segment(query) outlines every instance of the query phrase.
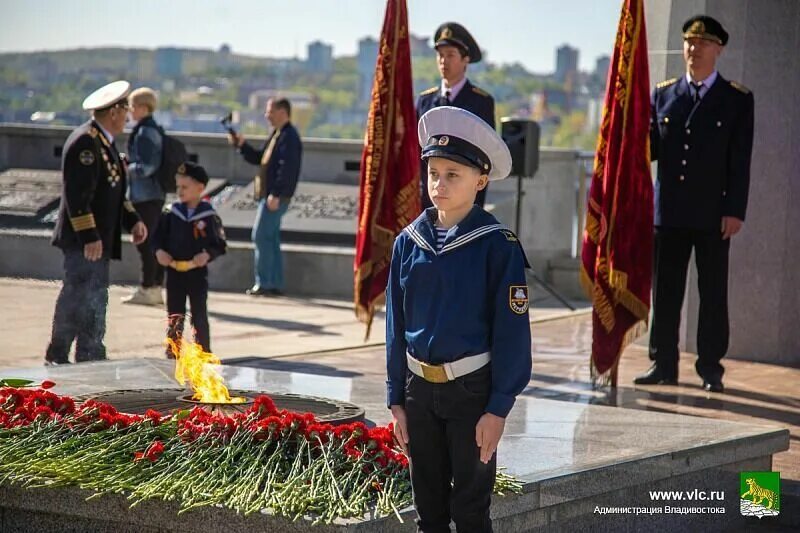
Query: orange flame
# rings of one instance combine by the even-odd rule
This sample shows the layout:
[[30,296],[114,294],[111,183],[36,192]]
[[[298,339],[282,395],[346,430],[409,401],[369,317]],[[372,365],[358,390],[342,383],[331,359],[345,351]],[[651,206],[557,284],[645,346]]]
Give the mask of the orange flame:
[[238,404],[246,401],[245,397],[231,397],[222,377],[215,367],[221,364],[220,358],[211,353],[205,352],[199,344],[180,339],[177,343],[167,337],[166,341],[171,352],[176,355],[175,378],[182,386],[188,381],[194,392],[192,399],[204,403],[215,403],[219,404],[226,403]]

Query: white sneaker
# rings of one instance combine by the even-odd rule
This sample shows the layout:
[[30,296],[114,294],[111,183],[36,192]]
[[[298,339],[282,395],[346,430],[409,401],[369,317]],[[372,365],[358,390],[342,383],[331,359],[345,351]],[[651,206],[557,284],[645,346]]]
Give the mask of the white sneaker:
[[141,287],[137,287],[137,288],[132,295],[122,298],[122,303],[153,306],[159,306],[163,305],[163,301],[160,287],[151,287],[147,288]]

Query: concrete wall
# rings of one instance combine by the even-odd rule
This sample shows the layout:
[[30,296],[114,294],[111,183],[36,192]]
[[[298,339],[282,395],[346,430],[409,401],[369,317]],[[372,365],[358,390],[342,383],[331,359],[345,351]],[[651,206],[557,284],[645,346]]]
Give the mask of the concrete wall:
[[[47,126],[0,124],[0,170],[10,168],[60,169],[60,157],[55,155],[55,150],[63,145],[72,128],[60,126]],[[359,175],[358,170],[363,143],[359,141],[307,138],[304,141],[304,153],[301,179],[308,181],[357,184]],[[256,167],[248,164],[227,142],[226,136],[217,134],[181,133],[174,136],[185,144],[189,153],[198,155],[200,164],[205,166],[211,177],[218,177],[236,181],[248,181],[254,177]],[[116,142],[121,152],[126,150],[127,135],[122,135]],[[247,138],[255,146],[264,143],[264,137]],[[345,164],[354,165],[352,170],[345,170]]]
[[[353,291],[353,271],[354,251],[348,248],[283,244],[286,291],[291,295],[352,299]],[[43,230],[22,230],[0,229],[0,276],[42,279],[63,279],[63,255],[60,250],[50,244],[51,231]],[[212,289],[221,290],[242,291],[253,285],[253,247],[251,243],[230,242],[227,253],[209,265],[209,284]],[[112,284],[137,284],[139,277],[139,260],[137,251],[128,241],[123,246],[123,261],[112,261],[111,272]]]
[[[577,150],[551,149],[543,150],[540,156],[540,169],[534,177],[523,179],[523,191],[519,235],[531,263],[535,270],[541,274],[547,274],[553,263],[571,257],[577,198],[576,186],[581,170]],[[515,229],[516,176],[505,180],[490,183],[487,201],[496,204],[494,213],[502,222]],[[577,285],[577,278],[568,282]]]
[[[800,248],[797,235],[800,224],[800,151],[797,145],[800,138],[800,108],[795,104],[800,87],[800,2],[793,0],[647,0],[646,10],[651,79],[652,83],[683,74],[681,26],[693,14],[704,13],[717,18],[730,33],[730,40],[718,63],[720,74],[748,86],[755,95],[755,133],[748,214],[743,231],[732,240],[729,281],[731,338],[729,354],[733,357],[800,367],[800,284]],[[690,351],[696,350],[698,300],[696,270],[692,267],[684,312],[682,343]]]

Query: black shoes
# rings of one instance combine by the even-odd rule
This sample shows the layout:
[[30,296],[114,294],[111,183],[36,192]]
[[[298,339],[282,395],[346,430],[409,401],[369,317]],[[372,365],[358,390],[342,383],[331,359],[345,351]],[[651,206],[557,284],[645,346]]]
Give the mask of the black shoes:
[[258,286],[254,286],[251,288],[246,290],[246,294],[253,296],[283,296],[283,292],[278,289],[270,289],[262,288]]
[[654,363],[647,372],[635,378],[633,382],[637,385],[677,385],[678,381],[677,377],[677,373],[668,373],[663,371]]
[[69,360],[57,361],[45,360],[44,365],[46,367],[57,366],[68,365],[72,364]]
[[708,392],[720,393],[724,392],[724,386],[720,378],[709,378],[703,380],[703,389]]
[[[677,373],[666,372],[659,368],[657,364],[653,364],[647,372],[635,378],[633,382],[636,385],[678,385]],[[702,389],[708,392],[723,393],[724,389],[723,383],[719,377],[703,378]]]

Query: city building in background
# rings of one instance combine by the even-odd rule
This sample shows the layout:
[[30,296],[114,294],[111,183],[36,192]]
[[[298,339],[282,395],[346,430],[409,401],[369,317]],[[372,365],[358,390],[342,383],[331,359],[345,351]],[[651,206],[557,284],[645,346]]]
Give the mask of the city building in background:
[[[379,44],[371,35],[358,39],[356,56],[335,56],[333,46],[318,39],[306,45],[306,59],[249,56],[237,53],[225,42],[216,49],[193,49],[163,46],[155,49],[111,48],[0,54],[0,122],[77,125],[87,118],[78,110],[82,96],[110,80],[127,78],[136,86],[151,86],[160,92],[159,121],[170,130],[209,133],[224,133],[218,118],[233,111],[236,127],[247,133],[264,132],[263,106],[267,98],[277,95],[289,96],[296,110],[295,123],[304,136],[359,139],[363,136]],[[492,64],[486,50],[483,63],[469,66],[470,79],[496,96],[498,116],[528,117],[541,122],[543,145],[592,149],[599,118],[610,57],[596,57],[594,71],[579,71],[579,50],[566,43],[555,50],[554,72],[534,74],[519,64]],[[429,36],[411,35],[409,39],[412,55],[415,93],[439,83],[435,53]]]

